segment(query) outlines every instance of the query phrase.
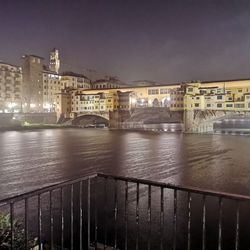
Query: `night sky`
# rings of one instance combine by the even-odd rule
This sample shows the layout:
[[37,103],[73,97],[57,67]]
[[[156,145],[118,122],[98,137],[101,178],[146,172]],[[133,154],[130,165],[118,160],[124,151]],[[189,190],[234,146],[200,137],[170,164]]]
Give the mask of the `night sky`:
[[0,60],[19,65],[21,54],[34,54],[48,58],[49,51],[55,47],[60,50],[61,56],[62,70],[70,70],[84,73],[84,68],[94,69],[103,74],[117,76],[121,79],[128,82],[145,79],[168,83],[193,80],[209,80],[243,78],[250,78],[250,1],[230,0],[213,1],[205,0],[154,0],[150,1],[132,0],[31,0],[1,0],[0,7]]

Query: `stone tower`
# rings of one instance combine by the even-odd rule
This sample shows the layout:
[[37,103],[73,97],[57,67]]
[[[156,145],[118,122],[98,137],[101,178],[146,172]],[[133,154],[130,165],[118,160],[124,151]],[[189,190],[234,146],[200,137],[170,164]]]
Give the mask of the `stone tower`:
[[58,73],[59,73],[60,63],[59,55],[59,51],[55,48],[50,52],[50,59],[49,68],[50,70],[55,72]]
[[43,110],[43,76],[42,78],[43,64],[44,58],[34,55],[25,55],[21,57],[22,61],[22,68],[23,76],[22,91],[22,95],[23,111],[26,112],[42,112]]

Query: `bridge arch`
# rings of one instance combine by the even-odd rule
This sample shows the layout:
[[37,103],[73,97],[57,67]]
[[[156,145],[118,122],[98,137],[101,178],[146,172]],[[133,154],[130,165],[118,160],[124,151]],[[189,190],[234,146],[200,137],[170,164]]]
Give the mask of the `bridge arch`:
[[105,126],[108,126],[109,124],[109,119],[106,117],[101,115],[93,114],[83,114],[78,116],[72,120],[72,125],[78,125],[82,126],[95,125],[105,124]]
[[167,96],[163,98],[162,101],[162,106],[165,107],[170,107],[171,100],[170,96]]
[[152,103],[153,107],[159,107],[160,105],[160,103],[158,99],[156,98],[155,98]]

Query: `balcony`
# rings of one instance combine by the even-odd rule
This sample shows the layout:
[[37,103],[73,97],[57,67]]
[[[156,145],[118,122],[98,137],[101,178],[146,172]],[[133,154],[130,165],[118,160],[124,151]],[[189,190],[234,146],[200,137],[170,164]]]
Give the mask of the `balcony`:
[[0,201],[0,208],[1,214],[6,216],[9,220],[7,224],[6,249],[136,249],[250,249],[249,231],[250,233],[249,207],[250,197],[181,186],[176,186],[169,184],[140,179],[99,174],[89,176],[71,180]]

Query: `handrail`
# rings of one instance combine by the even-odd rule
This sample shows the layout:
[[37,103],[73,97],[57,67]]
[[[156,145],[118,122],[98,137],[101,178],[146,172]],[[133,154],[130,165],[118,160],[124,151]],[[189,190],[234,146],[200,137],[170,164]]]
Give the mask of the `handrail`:
[[130,182],[137,183],[154,186],[159,187],[168,188],[170,189],[183,191],[201,194],[212,196],[237,200],[246,201],[250,201],[250,196],[244,195],[234,194],[226,192],[212,191],[214,190],[205,189],[194,187],[178,185],[174,185],[172,184],[154,181],[142,179],[140,179],[132,177],[127,177],[112,175],[105,174],[101,173],[97,173],[97,176],[100,177],[112,179],[117,180],[126,181]]
[[0,207],[15,202],[20,201],[27,198],[54,190],[63,187],[63,186],[72,184],[89,179],[96,178],[94,177],[99,177],[117,180],[143,184],[148,185],[176,190],[184,191],[194,193],[225,198],[241,201],[250,201],[250,196],[216,191],[194,187],[189,186],[175,185],[168,183],[159,182],[150,180],[134,178],[135,177],[127,177],[107,174],[101,173],[96,173],[88,176],[85,175],[81,177],[61,182],[51,185],[44,187],[28,192],[11,197],[0,200]]
[[4,206],[11,203],[20,201],[30,197],[48,192],[52,190],[58,189],[66,185],[74,184],[75,183],[89,179],[91,179],[97,177],[97,174],[92,174],[92,175],[85,176],[87,175],[71,180],[68,180],[51,185],[44,187],[28,192],[18,195],[0,200],[0,207]]

